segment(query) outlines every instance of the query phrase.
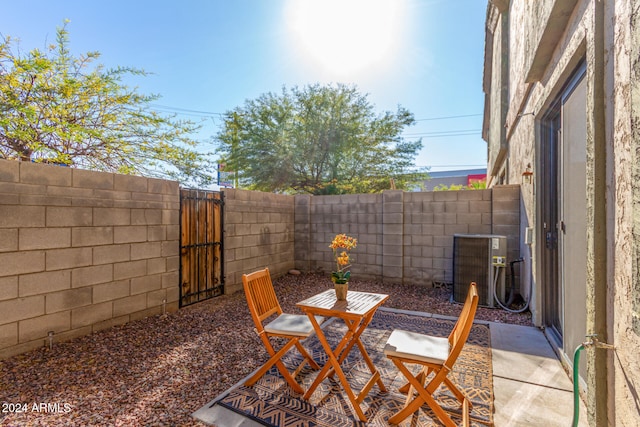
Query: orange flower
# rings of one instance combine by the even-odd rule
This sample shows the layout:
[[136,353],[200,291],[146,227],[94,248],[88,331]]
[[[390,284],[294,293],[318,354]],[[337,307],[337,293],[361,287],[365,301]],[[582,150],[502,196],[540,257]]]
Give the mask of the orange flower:
[[332,278],[335,283],[346,283],[350,277],[350,271],[345,271],[350,267],[351,259],[348,252],[357,246],[357,239],[356,239],[345,234],[337,234],[334,238],[329,247],[332,248],[336,265],[337,271],[332,272]]
[[356,239],[345,234],[337,234],[333,240],[330,246],[333,250],[334,249],[342,248],[350,250],[357,246],[357,239]]
[[339,265],[348,265],[350,260],[349,257],[348,253],[345,251],[343,251],[340,256],[337,257],[338,266]]

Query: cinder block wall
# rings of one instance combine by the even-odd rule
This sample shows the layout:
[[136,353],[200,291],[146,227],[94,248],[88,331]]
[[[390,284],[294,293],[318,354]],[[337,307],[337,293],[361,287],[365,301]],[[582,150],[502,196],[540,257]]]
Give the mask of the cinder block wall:
[[296,268],[304,271],[329,272],[335,270],[332,250],[328,247],[336,234],[345,233],[358,238],[358,245],[352,254],[355,261],[351,270],[353,275],[361,278],[380,279],[384,274],[383,257],[383,194],[360,194],[356,195],[322,196],[299,195],[295,196],[295,254]]
[[474,190],[472,191],[447,191],[412,193],[405,193],[404,215],[405,223],[403,239],[404,247],[404,279],[409,282],[430,284],[434,281],[453,282],[453,243],[455,234],[492,234],[492,198],[493,190]]
[[224,222],[224,257],[225,293],[232,293],[242,289],[242,274],[269,267],[272,277],[283,275],[295,267],[294,256],[294,197],[287,195],[232,189],[225,189]]
[[168,311],[178,307],[179,189],[177,182],[14,161],[0,160],[0,359],[44,345],[49,331],[53,331],[55,341],[64,340],[146,316],[161,313],[164,300]]
[[358,246],[353,253],[355,261],[351,269],[353,276],[396,283],[429,284],[435,281],[452,282],[453,250],[453,234],[502,234],[508,237],[508,259],[513,260],[519,256],[520,241],[519,230],[520,188],[516,186],[499,186],[485,190],[430,192],[404,192],[396,190],[385,191],[381,194],[330,196],[295,195],[295,251],[296,267],[304,271],[319,271],[327,274],[335,268],[329,243],[337,233],[346,233],[358,238]]
[[[64,340],[167,310],[177,310],[179,295],[179,188],[176,182],[13,161],[0,160],[0,359],[44,345],[48,331],[54,331],[56,341]],[[491,233],[508,235],[509,259],[517,259],[519,244],[519,185],[474,191],[407,193],[393,190],[377,194],[330,196],[291,196],[232,189],[225,190],[224,226],[225,292],[232,293],[242,289],[241,274],[269,266],[275,278],[294,268],[328,273],[335,268],[329,243],[338,232],[356,236],[359,242],[352,271],[357,277],[401,283],[431,284],[435,280],[451,281],[453,233]]]

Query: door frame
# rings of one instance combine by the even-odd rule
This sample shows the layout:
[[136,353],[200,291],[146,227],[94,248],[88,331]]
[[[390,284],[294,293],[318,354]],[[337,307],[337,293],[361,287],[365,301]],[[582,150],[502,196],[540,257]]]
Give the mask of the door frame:
[[[542,303],[540,307],[542,325],[547,329],[549,337],[555,340],[558,347],[563,348],[563,330],[565,326],[564,315],[564,294],[558,242],[559,238],[561,215],[560,187],[561,183],[561,155],[560,150],[562,146],[562,106],[586,76],[587,67],[586,60],[582,59],[561,88],[538,122],[539,145],[536,157],[538,161],[537,166],[539,171],[538,184],[540,189],[537,193],[537,235],[541,243],[538,247],[540,294]],[[550,248],[553,252],[546,250]]]

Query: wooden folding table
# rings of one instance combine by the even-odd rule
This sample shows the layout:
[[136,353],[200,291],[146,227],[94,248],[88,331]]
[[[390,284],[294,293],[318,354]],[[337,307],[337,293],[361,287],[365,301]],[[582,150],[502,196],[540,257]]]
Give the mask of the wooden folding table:
[[[338,301],[334,290],[328,290],[298,303],[298,307],[307,314],[314,327],[319,340],[328,355],[328,361],[319,373],[316,378],[303,397],[308,400],[322,381],[336,373],[360,421],[367,421],[360,405],[373,386],[377,383],[381,391],[386,392],[386,389],[377,370],[360,339],[361,335],[371,321],[378,308],[388,299],[390,295],[363,292],[349,291],[346,301]],[[370,379],[357,396],[351,388],[341,367],[342,362],[344,361],[354,345],[357,345],[372,375]],[[348,328],[346,334],[333,350],[322,329],[314,316],[337,317],[343,319]]]

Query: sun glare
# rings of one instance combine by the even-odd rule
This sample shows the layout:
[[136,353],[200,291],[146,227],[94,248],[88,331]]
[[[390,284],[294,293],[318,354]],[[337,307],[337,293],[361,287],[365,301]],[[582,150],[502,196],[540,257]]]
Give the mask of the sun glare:
[[400,41],[399,35],[402,19],[401,15],[402,0],[290,0],[287,19],[296,41],[307,56],[318,66],[339,77],[349,77],[370,67],[378,66],[391,60],[394,49]]

